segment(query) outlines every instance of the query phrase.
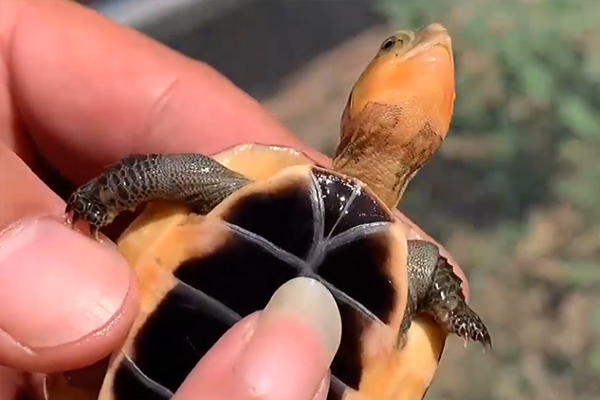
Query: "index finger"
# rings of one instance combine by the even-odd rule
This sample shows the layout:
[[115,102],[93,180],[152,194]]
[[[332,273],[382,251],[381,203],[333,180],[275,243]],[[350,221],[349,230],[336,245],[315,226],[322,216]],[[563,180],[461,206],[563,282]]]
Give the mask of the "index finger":
[[1,2],[0,7],[0,51],[3,62],[0,66],[0,76],[5,75],[12,94],[0,93],[0,132],[5,131],[5,142],[17,144],[16,120],[26,127],[35,143],[54,166],[66,177],[78,183],[88,179],[103,166],[131,153],[167,152],[192,152],[213,153],[244,141],[296,146],[309,151],[292,135],[265,112],[257,102],[207,65],[188,58],[130,29],[119,26],[92,11],[70,2],[59,0],[49,1],[24,0],[17,2]]

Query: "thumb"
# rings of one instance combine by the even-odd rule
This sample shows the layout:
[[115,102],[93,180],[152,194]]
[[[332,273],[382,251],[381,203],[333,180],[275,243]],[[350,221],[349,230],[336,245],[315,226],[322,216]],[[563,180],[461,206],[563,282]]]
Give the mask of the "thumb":
[[42,217],[36,218],[29,216],[13,224],[7,229],[0,233],[0,334],[0,364],[16,369],[32,372],[50,372],[78,368],[92,363],[107,355],[125,336],[135,316],[137,302],[131,273],[125,261],[119,254],[114,244],[99,243],[70,228],[57,218]]
[[324,399],[328,388],[329,368],[340,344],[341,336],[341,317],[336,302],[328,290],[318,281],[303,277],[289,281],[277,290],[264,310],[258,314],[253,314],[239,322],[225,334],[205,356],[191,373],[172,400],[191,400],[201,398],[239,400],[261,399],[266,400],[297,400]]

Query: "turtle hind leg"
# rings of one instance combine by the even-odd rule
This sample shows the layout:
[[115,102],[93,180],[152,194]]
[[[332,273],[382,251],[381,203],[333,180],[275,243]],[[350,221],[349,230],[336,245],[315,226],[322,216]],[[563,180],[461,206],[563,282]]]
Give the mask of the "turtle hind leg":
[[445,258],[440,256],[432,278],[432,286],[424,302],[424,310],[433,316],[437,322],[441,324],[447,331],[458,335],[466,340],[471,340],[480,342],[486,347],[492,347],[491,337],[487,328],[477,313],[467,304],[461,288],[462,281],[453,271],[452,267]]
[[227,168],[213,159],[199,154],[171,154],[167,155],[152,154],[129,156],[110,166],[99,176],[79,187],[69,198],[67,202],[66,213],[72,215],[71,222],[83,220],[89,223],[91,232],[95,234],[99,229],[111,223],[121,212],[134,210],[143,203],[159,200],[183,202],[191,206],[200,213],[206,213],[231,194],[247,184],[249,180],[243,176]]
[[492,347],[491,337],[486,326],[476,312],[472,310],[466,302],[462,289],[462,280],[453,272],[453,268],[444,257],[440,256],[438,247],[432,243],[420,240],[408,240],[408,251],[409,296],[407,314],[402,326],[403,332],[410,326],[410,320],[415,313],[424,312],[430,315],[449,333],[455,334],[465,339],[480,342],[485,347]]

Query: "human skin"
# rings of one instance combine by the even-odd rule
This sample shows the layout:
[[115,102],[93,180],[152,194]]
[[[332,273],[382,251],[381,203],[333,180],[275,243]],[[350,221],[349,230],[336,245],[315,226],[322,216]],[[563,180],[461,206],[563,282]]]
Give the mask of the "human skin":
[[[113,246],[102,246],[64,229],[52,216],[61,216],[66,204],[45,181],[43,158],[71,182],[79,185],[99,172],[102,167],[132,153],[198,152],[212,154],[244,141],[294,146],[325,165],[331,161],[302,143],[262,109],[258,103],[204,63],[189,59],[134,31],[115,25],[92,11],[63,0],[0,1],[0,231],[12,228],[0,235],[0,363],[0,399],[14,400],[23,387],[40,382],[32,374],[79,368],[107,355],[124,337],[137,312],[137,295],[133,276]],[[325,371],[333,348],[326,344],[340,334],[331,326],[324,326],[296,310],[267,329],[258,329],[262,316],[255,314],[234,327],[192,373],[175,400],[186,400],[206,392],[214,398],[250,399],[257,382],[285,382],[269,373],[286,373],[300,377],[284,384],[310,388],[311,392],[299,392],[298,399],[310,399],[319,386],[318,398],[324,398],[327,374],[302,374],[297,371]],[[294,334],[307,356],[302,364],[280,350],[276,353],[291,361],[289,368],[269,368],[268,363],[278,364],[273,347],[264,345]],[[408,236],[430,238],[399,213],[412,227]],[[272,385],[263,399],[279,399],[276,385]],[[249,374],[230,373],[241,363]]]

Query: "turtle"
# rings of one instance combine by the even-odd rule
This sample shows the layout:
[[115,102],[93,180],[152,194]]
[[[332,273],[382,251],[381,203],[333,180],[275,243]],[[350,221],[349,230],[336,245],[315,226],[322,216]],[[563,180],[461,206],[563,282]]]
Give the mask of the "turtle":
[[383,41],[376,54],[353,86],[341,117],[340,141],[330,166],[318,164],[303,152],[291,147],[254,143],[242,144],[211,157],[197,153],[128,155],[73,191],[65,211],[71,225],[84,221],[94,237],[124,212],[144,208],[141,214],[122,234],[117,244],[138,276],[141,310],[122,349],[114,353],[98,398],[103,400],[144,399],[169,399],[196,364],[228,328],[245,316],[262,309],[279,286],[297,276],[319,280],[336,299],[342,318],[342,340],[331,367],[330,399],[350,398],[408,400],[425,396],[447,336],[451,334],[491,347],[491,336],[481,318],[465,301],[461,281],[436,244],[427,240],[407,239],[405,226],[395,212],[410,180],[437,151],[448,132],[454,105],[454,64],[450,34],[441,24],[433,23],[415,31],[398,31]]

